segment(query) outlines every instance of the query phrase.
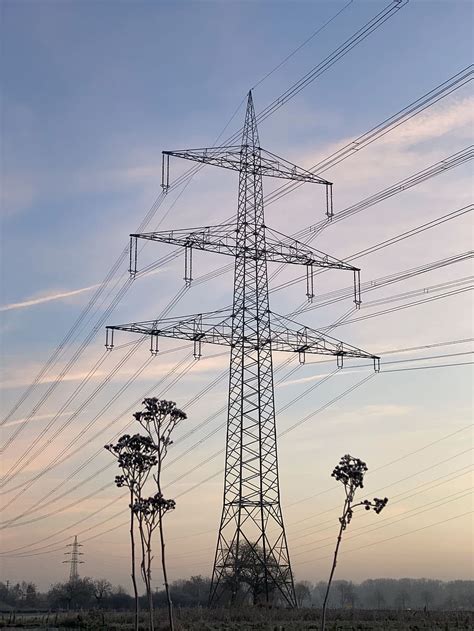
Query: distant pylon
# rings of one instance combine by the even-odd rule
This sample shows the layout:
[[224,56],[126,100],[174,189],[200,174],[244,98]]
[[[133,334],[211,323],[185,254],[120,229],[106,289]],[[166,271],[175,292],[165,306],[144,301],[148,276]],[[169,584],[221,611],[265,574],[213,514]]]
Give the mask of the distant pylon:
[[71,547],[73,549],[65,553],[68,558],[62,562],[69,564],[70,568],[69,581],[74,582],[79,580],[78,565],[83,563],[85,563],[78,558],[84,554],[78,550],[81,546],[82,548],[82,544],[78,543],[76,535],[72,544],[68,544],[67,547]]

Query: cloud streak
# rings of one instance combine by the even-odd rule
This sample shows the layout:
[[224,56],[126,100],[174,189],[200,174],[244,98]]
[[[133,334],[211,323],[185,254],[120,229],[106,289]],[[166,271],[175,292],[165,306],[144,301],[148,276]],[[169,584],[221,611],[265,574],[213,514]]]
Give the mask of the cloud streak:
[[48,295],[28,299],[23,301],[0,306],[0,312],[4,312],[19,309],[25,308],[57,300],[60,300],[87,292],[97,288],[101,285],[99,284],[93,285],[74,290],[52,293]]

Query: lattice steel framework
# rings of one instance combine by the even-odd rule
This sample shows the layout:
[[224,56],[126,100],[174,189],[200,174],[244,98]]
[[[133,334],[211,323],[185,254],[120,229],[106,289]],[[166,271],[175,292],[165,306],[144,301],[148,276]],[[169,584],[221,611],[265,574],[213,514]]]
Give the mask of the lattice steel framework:
[[71,583],[79,580],[78,565],[85,563],[79,558],[84,554],[78,550],[83,545],[78,542],[76,535],[72,544],[68,544],[67,548],[68,547],[72,547],[71,551],[66,552],[65,556],[70,557],[62,562],[70,565],[69,580]]
[[230,371],[223,508],[214,563],[210,599],[211,605],[220,602],[224,592],[230,592],[234,601],[241,586],[248,578],[249,565],[259,572],[259,596],[269,603],[277,595],[286,605],[297,606],[280,500],[274,397],[272,350],[298,352],[303,363],[306,353],[335,355],[341,368],[345,357],[373,358],[375,370],[379,369],[379,357],[269,311],[267,261],[305,265],[307,270],[307,296],[310,301],[313,296],[313,271],[315,267],[349,270],[354,274],[354,302],[360,305],[360,284],[359,269],[266,227],[264,219],[263,175],[324,185],[326,192],[326,213],[332,217],[332,183],[260,148],[253,98],[249,92],[241,146],[163,152],[162,187],[169,188],[169,158],[173,156],[234,170],[239,172],[237,223],[182,230],[131,235],[130,272],[137,273],[137,239],[145,239],[183,246],[185,250],[185,283],[191,284],[192,250],[197,249],[233,256],[235,260],[233,308],[230,312],[221,311],[107,327],[106,347],[113,348],[113,336],[116,329],[151,335],[151,353],[158,353],[158,337],[163,336],[193,341],[195,357],[201,357],[201,343],[224,344],[230,346]]

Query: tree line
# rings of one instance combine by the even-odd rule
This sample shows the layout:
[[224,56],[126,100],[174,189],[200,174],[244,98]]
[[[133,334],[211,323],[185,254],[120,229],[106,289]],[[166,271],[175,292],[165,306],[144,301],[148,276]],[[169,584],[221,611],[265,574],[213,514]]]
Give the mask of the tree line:
[[[400,610],[415,609],[438,610],[474,610],[474,581],[465,580],[445,581],[430,579],[391,579],[367,579],[359,584],[345,580],[335,580],[329,598],[329,609],[351,609]],[[135,599],[122,586],[114,586],[106,579],[94,579],[86,577],[72,582],[54,583],[47,592],[41,592],[33,582],[24,581],[13,584],[0,582],[0,611],[67,610],[84,610],[99,609],[109,611],[134,611]],[[180,607],[207,607],[211,579],[200,576],[194,576],[188,579],[181,579],[171,583],[174,605]],[[295,586],[299,607],[322,607],[327,589],[327,582],[321,581],[314,584],[308,581],[298,581]],[[156,591],[152,594],[154,606],[160,608],[167,606],[166,590]],[[144,608],[148,598],[147,594],[139,597]]]

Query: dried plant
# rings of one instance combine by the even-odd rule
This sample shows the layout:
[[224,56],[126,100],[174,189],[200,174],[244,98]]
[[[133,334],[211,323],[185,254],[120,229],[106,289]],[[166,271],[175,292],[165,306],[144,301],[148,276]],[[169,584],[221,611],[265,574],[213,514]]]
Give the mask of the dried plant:
[[104,445],[106,449],[116,458],[122,474],[115,477],[116,487],[129,489],[130,525],[131,567],[131,576],[133,587],[135,603],[135,630],[138,631],[139,617],[139,602],[136,575],[135,515],[133,508],[136,502],[140,501],[143,487],[150,475],[152,468],[157,465],[156,449],[150,437],[137,434],[131,436],[126,434],[119,438],[116,444]]
[[169,511],[175,509],[175,501],[164,499],[160,493],[156,493],[155,495],[147,498],[142,498],[136,501],[133,507],[133,511],[137,517],[139,525],[142,545],[142,572],[147,592],[150,623],[150,630],[153,631],[154,626],[153,615],[153,603],[151,579],[151,566],[153,558],[152,549],[152,537],[155,530],[159,526],[164,515]]
[[[163,518],[166,513],[175,508],[175,500],[166,500],[163,493],[161,475],[164,460],[172,443],[171,434],[179,422],[187,418],[185,413],[177,407],[174,402],[162,400],[155,398],[146,398],[143,402],[145,409],[134,414],[135,418],[146,432],[155,449],[156,463],[156,468],[153,475],[157,488],[157,493],[140,505],[137,505],[137,513],[143,521],[142,525],[145,538],[141,538],[145,545],[144,554],[144,562],[147,574],[147,581],[151,585],[151,534],[158,526],[161,548],[161,558],[164,583],[167,599],[170,631],[174,629],[172,604],[166,566],[165,545]],[[149,601],[152,607],[152,601],[150,596]],[[149,528],[152,529],[148,538]]]
[[366,463],[359,459],[345,454],[341,459],[339,463],[334,469],[331,476],[343,484],[345,492],[345,499],[342,514],[339,520],[340,526],[330,575],[323,604],[321,630],[325,630],[326,613],[327,605],[331,584],[337,564],[337,557],[343,534],[353,517],[354,509],[358,507],[364,507],[366,511],[373,510],[378,514],[381,512],[388,502],[388,498],[375,498],[371,501],[366,499],[355,504],[353,503],[357,490],[363,488],[364,476],[368,469]]

